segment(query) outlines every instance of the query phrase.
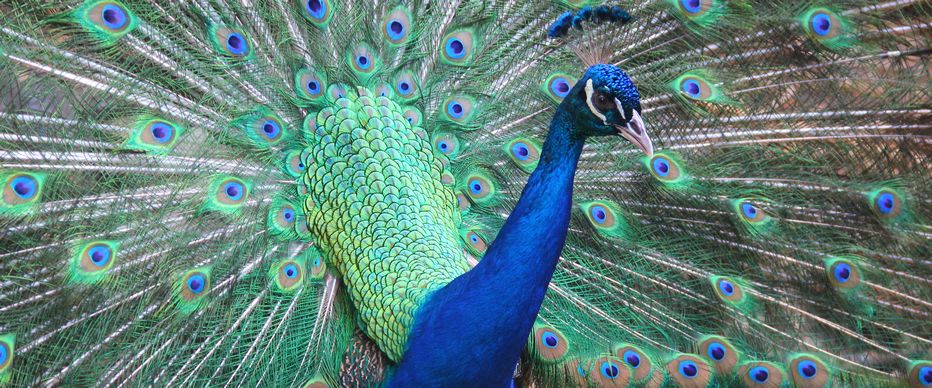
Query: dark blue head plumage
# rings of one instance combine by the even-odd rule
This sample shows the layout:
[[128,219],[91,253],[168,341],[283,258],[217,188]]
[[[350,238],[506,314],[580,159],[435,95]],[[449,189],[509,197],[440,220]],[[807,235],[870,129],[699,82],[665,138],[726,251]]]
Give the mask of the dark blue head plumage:
[[586,137],[593,136],[620,135],[628,140],[649,156],[653,154],[653,148],[641,115],[640,95],[635,85],[628,75],[618,67],[606,64],[597,64],[590,67],[564,99],[561,108],[570,111],[576,123],[573,127],[574,135]]

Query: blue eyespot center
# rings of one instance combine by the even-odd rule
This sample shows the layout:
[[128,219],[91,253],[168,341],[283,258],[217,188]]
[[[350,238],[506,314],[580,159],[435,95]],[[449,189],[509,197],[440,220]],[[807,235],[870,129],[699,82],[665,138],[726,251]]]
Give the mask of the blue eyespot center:
[[401,21],[397,20],[390,20],[386,25],[386,32],[391,40],[401,40],[405,35],[405,29],[404,25]]
[[101,15],[104,23],[107,27],[114,30],[123,28],[127,23],[127,15],[125,10],[118,6],[113,4],[103,6]]
[[812,30],[819,36],[825,36],[829,34],[832,26],[832,22],[830,16],[823,12],[817,12],[812,16],[811,21]]
[[567,96],[569,92],[571,88],[570,89],[569,83],[566,78],[560,77],[554,80],[552,84],[552,92],[556,95],[562,98]]
[[698,368],[696,364],[692,361],[687,360],[680,362],[679,367],[679,371],[684,377],[689,378],[694,378],[698,373]]
[[920,382],[925,386],[932,385],[932,367],[925,366],[920,368],[918,375]]
[[172,137],[173,133],[173,128],[166,124],[162,123],[156,123],[151,126],[151,133],[154,139],[160,143],[166,143],[170,141]]
[[635,352],[631,350],[627,350],[629,351],[624,352],[623,357],[626,363],[627,363],[634,368],[638,368],[641,362],[640,356]]
[[767,368],[760,366],[758,366],[753,368],[748,372],[750,377],[755,381],[759,383],[765,383],[769,378],[769,372]]
[[888,192],[884,192],[877,196],[875,201],[878,209],[882,214],[890,214],[895,210],[895,206],[896,200],[893,194]]
[[227,38],[226,45],[229,52],[234,55],[242,55],[246,53],[248,47],[244,36],[237,32],[232,32]]
[[370,62],[369,58],[364,55],[361,55],[357,57],[357,63],[360,68],[364,69],[368,69],[370,66]]
[[399,83],[399,90],[400,90],[402,94],[406,94],[410,91],[411,87],[409,83],[404,81],[403,81]]
[[594,221],[599,224],[604,224],[607,218],[607,214],[606,209],[600,205],[596,205],[591,208],[590,212]]
[[681,0],[681,4],[686,11],[690,13],[696,13],[701,11],[701,0]]
[[610,379],[614,379],[618,377],[620,372],[619,367],[615,363],[610,361],[602,362],[601,369],[602,375]]
[[283,217],[286,221],[291,222],[294,218],[295,217],[295,213],[293,209],[289,208],[284,208],[282,212]]
[[541,336],[542,340],[544,346],[552,349],[557,347],[559,343],[559,340],[555,333],[549,331],[545,331]]
[[296,266],[293,264],[287,264],[283,269],[284,274],[287,278],[292,279],[296,278],[298,274],[298,270]]
[[852,270],[850,265],[846,263],[839,263],[835,265],[833,273],[836,280],[841,283],[849,282]]
[[701,95],[701,88],[699,84],[696,80],[689,79],[682,82],[682,88],[683,92],[687,94],[690,97],[695,98],[699,98]]
[[320,86],[318,82],[316,81],[309,81],[307,84],[307,88],[310,93],[313,94],[318,94],[320,91]]
[[448,104],[448,113],[454,118],[458,119],[463,117],[464,109],[461,103],[453,101]]
[[317,19],[322,19],[325,15],[326,10],[326,6],[322,0],[309,0],[306,5],[306,9],[311,17]]
[[447,55],[455,59],[459,59],[464,57],[466,53],[465,46],[461,40],[457,38],[448,38],[446,45],[446,51]]
[[477,244],[479,241],[478,236],[474,233],[470,233],[470,237],[469,235],[470,240],[473,244]]
[[730,282],[726,280],[721,280],[719,283],[719,288],[723,294],[727,296],[731,296],[734,294],[735,290],[734,285]]
[[190,291],[196,294],[200,293],[204,290],[204,286],[206,282],[206,280],[203,275],[197,274],[191,276],[187,281],[187,285]]
[[245,191],[243,185],[237,182],[228,182],[224,187],[224,191],[229,198],[234,201],[239,200],[243,197],[244,191]]
[[6,344],[4,343],[0,343],[0,366],[1,366],[6,363],[9,357],[9,351]]
[[718,343],[711,343],[708,348],[708,354],[713,360],[720,361],[724,358],[726,354],[726,350],[722,344]]
[[512,152],[515,157],[520,160],[524,161],[528,159],[530,154],[529,149],[525,143],[518,142],[520,143],[515,143],[512,147]]
[[109,261],[111,256],[111,252],[110,248],[104,245],[96,245],[89,249],[88,254],[90,259],[96,266],[101,267],[105,266]]
[[817,368],[816,364],[812,361],[808,360],[805,360],[798,363],[797,369],[799,373],[799,375],[806,379],[814,378],[817,372]]
[[319,267],[321,264],[321,259],[320,257],[316,257],[313,263],[314,268],[315,267]]
[[272,139],[277,138],[281,131],[280,125],[276,121],[272,120],[266,120],[262,126],[262,130],[264,134],[267,138]]
[[34,178],[27,176],[19,176],[11,180],[10,186],[14,193],[21,199],[31,199],[36,195],[38,188],[38,182]]
[[669,176],[670,170],[670,166],[669,161],[659,157],[654,159],[652,166],[655,174],[661,177],[665,177]]
[[469,186],[472,193],[476,195],[480,194],[482,191],[482,185],[480,181],[473,179],[475,180],[470,181]]
[[745,202],[746,203],[741,204],[741,209],[744,216],[749,219],[753,219],[757,217],[758,213],[758,210],[753,204]]

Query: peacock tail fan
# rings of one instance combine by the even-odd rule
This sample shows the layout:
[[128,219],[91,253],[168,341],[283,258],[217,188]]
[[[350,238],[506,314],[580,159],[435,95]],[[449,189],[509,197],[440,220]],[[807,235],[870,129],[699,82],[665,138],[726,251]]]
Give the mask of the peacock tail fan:
[[932,9],[928,2],[705,0],[599,2],[560,0],[249,1],[13,0],[0,5],[0,377],[0,385],[123,385],[368,386],[382,384],[403,355],[415,314],[432,293],[481,262],[544,154],[548,122],[593,60],[618,66],[636,82],[654,153],[646,157],[612,139],[590,140],[578,164],[567,241],[515,375],[521,386],[735,386],[929,385],[932,381],[932,310],[929,255],[932,106],[929,85]]

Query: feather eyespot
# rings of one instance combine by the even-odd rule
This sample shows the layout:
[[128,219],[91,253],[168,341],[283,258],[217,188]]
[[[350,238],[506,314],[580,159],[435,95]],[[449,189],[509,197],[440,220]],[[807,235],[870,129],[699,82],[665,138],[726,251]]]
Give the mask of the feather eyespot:
[[347,55],[347,60],[356,74],[365,78],[372,74],[379,68],[380,64],[374,50],[368,44],[358,44],[351,49]]
[[459,150],[459,142],[457,137],[451,133],[443,132],[437,132],[434,136],[434,144],[437,151],[451,159],[455,157]]
[[752,222],[759,222],[763,221],[766,217],[766,213],[757,207],[755,204],[748,201],[742,201],[740,205],[741,216],[747,221]]
[[239,30],[227,27],[217,27],[213,29],[214,45],[219,52],[225,55],[233,57],[242,58],[251,56],[251,45],[245,33]]
[[734,304],[739,304],[745,301],[745,293],[741,286],[733,279],[721,276],[712,276],[710,279],[718,296],[724,301]]
[[302,151],[297,150],[293,150],[285,154],[286,155],[283,162],[285,172],[290,176],[294,178],[298,178],[303,175],[307,168],[302,158]]
[[11,192],[17,196],[20,200],[27,201],[31,200],[35,197],[39,190],[39,184],[37,179],[29,175],[23,174],[24,175],[15,176],[10,180],[9,187]]
[[517,166],[526,172],[532,172],[537,166],[539,162],[540,152],[539,146],[530,138],[519,137],[513,139],[504,145],[504,151]]
[[45,178],[43,174],[24,172],[14,172],[7,174],[0,173],[0,182],[4,182],[0,195],[0,215],[7,213],[17,213],[31,210],[35,204],[37,204],[41,196]]
[[626,235],[630,230],[630,226],[620,216],[620,211],[614,202],[601,200],[595,201],[584,202],[579,205],[581,210],[583,210],[587,220],[596,230],[599,233],[609,237],[621,237]]
[[304,17],[318,27],[324,27],[331,19],[333,14],[332,3],[328,0],[308,0],[304,2]]
[[447,34],[442,41],[442,60],[448,64],[461,66],[466,65],[470,62],[474,51],[475,37],[471,30],[459,30]]
[[532,345],[536,351],[535,356],[542,361],[550,363],[562,360],[568,352],[569,348],[569,344],[563,334],[555,328],[545,325],[540,325],[533,331],[534,339]]
[[593,221],[602,226],[610,217],[608,212],[603,206],[599,205],[593,205],[590,209],[590,214]]
[[593,364],[595,369],[590,375],[590,379],[598,386],[604,387],[611,386],[627,386],[630,378],[631,372],[626,363],[618,358],[610,356],[606,356],[595,360]]
[[774,364],[767,362],[752,362],[743,365],[741,369],[741,377],[747,386],[758,386],[762,385],[775,386],[781,386],[784,378],[783,372]]
[[0,335],[0,375],[5,374],[9,369],[12,364],[14,357],[14,346],[15,336],[12,334]]
[[278,288],[283,291],[292,291],[301,285],[304,278],[303,261],[290,260],[286,260],[276,265],[277,270],[274,272],[275,282]]
[[648,160],[648,167],[653,177],[662,183],[670,185],[681,182],[682,172],[679,162],[666,154],[662,153],[658,153]]
[[770,373],[768,369],[761,366],[756,366],[758,367],[751,368],[748,373],[752,380],[760,384],[765,383],[770,377]]
[[325,264],[321,255],[317,254],[312,257],[311,263],[311,277],[318,279],[322,278],[325,272],[326,268]]
[[853,261],[843,258],[833,258],[825,261],[826,270],[830,284],[839,289],[845,290],[854,289],[860,284],[861,278],[861,274],[859,269]]
[[925,360],[913,362],[908,373],[908,382],[911,387],[927,387],[932,386],[932,364],[928,361]]
[[418,109],[409,107],[404,110],[402,117],[409,123],[411,127],[417,127],[421,125],[422,119],[422,114]]
[[738,361],[738,354],[734,347],[723,337],[715,336],[706,336],[699,341],[699,354],[705,358],[711,361],[716,372],[721,373],[731,373]]
[[485,239],[481,235],[474,231],[467,231],[464,236],[467,243],[467,247],[470,252],[476,255],[483,255],[487,249],[488,245]]
[[706,386],[711,379],[711,367],[701,359],[695,356],[683,353],[666,364],[666,370],[677,385],[682,386]]
[[95,2],[88,2],[78,10],[78,14],[83,16],[80,21],[85,27],[94,32],[100,37],[111,42],[119,38],[128,33],[138,25],[133,14],[120,1],[106,0]]
[[224,184],[223,189],[223,195],[230,201],[240,201],[243,197],[245,193],[245,188],[242,183],[233,181]]
[[398,6],[383,19],[383,30],[386,40],[391,44],[396,45],[400,45],[406,42],[410,33],[412,15],[404,7]]
[[530,152],[529,148],[526,143],[520,142],[516,142],[511,149],[513,154],[515,158],[521,161],[526,161],[530,156]]
[[200,274],[196,274],[187,278],[186,283],[189,292],[196,294],[200,294],[205,289],[206,280],[204,276]]
[[678,366],[678,371],[680,375],[688,379],[692,379],[696,377],[699,371],[698,367],[695,362],[687,360],[679,363]]
[[703,79],[696,77],[684,77],[681,83],[681,90],[683,94],[692,99],[697,100],[707,100],[710,96],[711,98],[712,90],[711,86]]
[[95,266],[99,268],[103,268],[109,263],[111,256],[111,251],[110,247],[104,244],[98,244],[94,245],[88,249],[87,254],[90,261]]
[[892,219],[896,218],[902,214],[904,209],[904,204],[903,197],[897,192],[891,189],[883,188],[876,191],[869,196],[871,208],[880,218],[887,219]]
[[100,17],[106,27],[112,30],[118,30],[127,27],[129,16],[124,8],[116,4],[104,4],[101,10]]
[[455,123],[465,123],[469,121],[473,114],[473,110],[475,101],[472,98],[464,96],[456,96],[448,99],[444,104],[444,111],[446,119]]
[[556,73],[549,76],[545,81],[541,88],[545,95],[556,103],[560,103],[569,93],[572,89],[577,81],[574,77],[564,73]]
[[324,74],[307,68],[299,69],[295,74],[294,84],[298,97],[305,101],[312,104],[318,101],[323,96],[327,86]]
[[180,295],[184,301],[191,302],[204,296],[209,288],[209,277],[207,271],[198,270],[194,270],[185,274],[182,278]]
[[492,199],[495,192],[495,188],[490,179],[480,174],[476,173],[469,176],[466,180],[466,194],[475,202],[481,203]]
[[654,374],[659,372],[654,371],[651,359],[640,349],[632,345],[622,344],[614,347],[613,354],[621,359],[631,370],[633,374],[633,379],[637,382],[642,383]]
[[275,235],[291,235],[297,221],[299,214],[292,204],[282,200],[276,200],[270,209],[269,220],[270,232]]

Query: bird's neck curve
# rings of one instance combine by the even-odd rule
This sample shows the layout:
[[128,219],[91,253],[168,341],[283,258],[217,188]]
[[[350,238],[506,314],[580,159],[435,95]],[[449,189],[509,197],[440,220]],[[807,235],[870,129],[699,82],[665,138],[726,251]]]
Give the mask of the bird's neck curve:
[[535,320],[564,245],[571,211],[573,182],[584,139],[572,136],[572,115],[563,104],[557,109],[537,168],[531,175],[516,206],[478,265],[432,295],[429,301],[418,310],[406,353],[394,374],[391,385],[398,386],[425,383],[471,382],[507,386]]

